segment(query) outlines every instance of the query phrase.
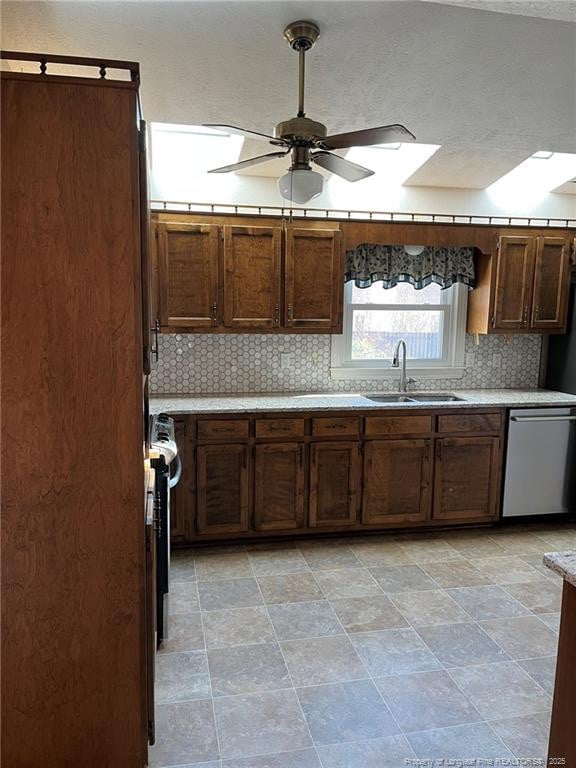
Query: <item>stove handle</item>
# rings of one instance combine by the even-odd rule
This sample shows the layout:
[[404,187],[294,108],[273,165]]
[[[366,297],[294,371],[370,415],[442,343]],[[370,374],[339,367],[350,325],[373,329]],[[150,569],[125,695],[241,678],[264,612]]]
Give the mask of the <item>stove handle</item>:
[[169,481],[169,487],[172,488],[176,486],[180,480],[182,473],[182,463],[179,455],[177,454],[174,459],[170,466],[175,465],[175,472],[173,476],[171,474]]

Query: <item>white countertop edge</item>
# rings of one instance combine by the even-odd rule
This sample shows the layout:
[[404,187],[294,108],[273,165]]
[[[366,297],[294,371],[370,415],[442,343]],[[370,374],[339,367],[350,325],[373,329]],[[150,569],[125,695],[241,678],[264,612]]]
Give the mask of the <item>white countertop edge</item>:
[[[372,402],[361,393],[253,393],[221,395],[173,395],[155,394],[150,397],[150,413],[166,412],[175,414],[218,413],[291,412],[297,411],[352,410],[428,409],[449,409],[497,407],[501,408],[530,407],[576,407],[576,396],[555,391],[541,390],[461,390],[454,389],[453,393],[464,400],[453,402],[399,402]],[[395,394],[387,391],[380,394]]]
[[553,552],[544,554],[543,561],[546,566],[561,576],[572,585],[576,587],[576,551],[562,551],[560,552]]

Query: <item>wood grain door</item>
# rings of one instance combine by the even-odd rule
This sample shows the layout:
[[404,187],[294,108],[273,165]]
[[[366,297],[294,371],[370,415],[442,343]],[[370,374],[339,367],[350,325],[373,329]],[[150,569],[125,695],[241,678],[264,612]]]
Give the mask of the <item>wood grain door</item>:
[[531,236],[523,237],[501,236],[499,246],[495,274],[495,282],[493,288],[493,306],[490,325],[491,329],[506,331],[528,330],[532,298],[535,250],[535,238]]
[[248,445],[232,444],[198,446],[197,451],[197,488],[196,527],[199,534],[246,532],[249,527],[249,488]]
[[272,227],[224,226],[224,325],[228,327],[271,328],[280,326],[281,278],[281,227]]
[[431,467],[430,452],[431,441],[420,439],[369,441],[365,443],[362,521],[366,524],[390,525],[397,526],[408,523],[424,521],[429,518],[431,497],[430,488]]
[[311,527],[354,525],[357,521],[360,469],[360,444],[356,442],[311,443],[309,522]]
[[163,223],[158,225],[159,271],[159,288],[160,298],[159,315],[162,328],[209,328],[218,325],[220,313],[218,305],[219,275],[219,227],[215,225],[200,224]]
[[534,277],[534,284],[531,321],[531,328],[536,331],[555,330],[561,329],[565,326],[569,287],[569,249],[566,240],[561,237],[550,237],[545,236],[537,238]]
[[188,435],[186,419],[175,419],[175,433],[178,450],[182,465],[182,473],[179,483],[171,490],[170,499],[170,516],[171,542],[178,544],[188,543],[193,537],[194,529],[194,456],[193,446]]
[[255,449],[255,480],[254,523],[256,530],[285,530],[303,527],[304,521],[304,460],[305,444],[290,443],[258,444]]
[[500,439],[493,437],[464,437],[460,438],[443,438],[436,441],[434,501],[432,517],[436,520],[460,520],[470,518],[494,518],[497,513],[497,501],[499,482]]
[[289,328],[307,328],[340,333],[342,328],[342,307],[344,287],[344,265],[341,232],[336,230],[293,228],[289,227],[286,234],[285,271],[285,326]]

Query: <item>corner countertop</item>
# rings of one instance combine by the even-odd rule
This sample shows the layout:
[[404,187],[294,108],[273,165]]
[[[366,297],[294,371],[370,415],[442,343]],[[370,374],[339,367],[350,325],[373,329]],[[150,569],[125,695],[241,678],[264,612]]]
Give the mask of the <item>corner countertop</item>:
[[576,587],[576,551],[564,551],[560,552],[546,553],[543,559],[546,566],[561,576],[572,585]]
[[[380,403],[369,400],[361,393],[279,393],[245,394],[214,396],[206,395],[153,395],[150,399],[150,413],[162,412],[173,414],[284,412],[302,411],[351,410],[430,409],[487,408],[538,407],[561,406],[576,407],[576,395],[541,389],[502,389],[496,390],[482,389],[478,390],[452,390],[453,394],[464,399],[457,401],[440,403],[436,402],[420,402]],[[395,394],[387,391],[380,394]]]

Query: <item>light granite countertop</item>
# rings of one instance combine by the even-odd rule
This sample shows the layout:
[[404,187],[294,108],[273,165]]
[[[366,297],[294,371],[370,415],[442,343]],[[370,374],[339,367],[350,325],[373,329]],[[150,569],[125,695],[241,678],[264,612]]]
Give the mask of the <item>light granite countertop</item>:
[[[463,400],[448,402],[373,402],[361,393],[275,393],[223,395],[219,396],[201,395],[153,395],[150,399],[150,413],[164,412],[172,414],[281,412],[335,410],[422,409],[420,408],[448,409],[497,407],[504,408],[521,407],[576,406],[576,395],[541,389],[503,389],[497,390],[482,389],[478,390],[451,390]],[[387,391],[379,394],[388,395],[395,394]],[[421,394],[434,395],[434,391]]]
[[561,576],[572,585],[576,587],[576,551],[564,551],[560,552],[546,553],[543,559],[546,566]]

